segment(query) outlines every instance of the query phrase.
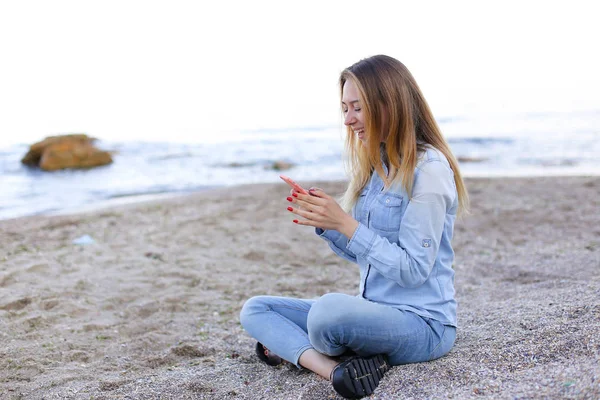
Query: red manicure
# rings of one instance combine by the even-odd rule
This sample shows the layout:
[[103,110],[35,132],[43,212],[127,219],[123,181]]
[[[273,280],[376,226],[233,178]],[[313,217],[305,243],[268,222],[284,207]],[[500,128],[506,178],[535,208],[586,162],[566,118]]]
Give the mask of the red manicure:
[[295,193],[291,194],[295,197],[297,197],[299,196]]
[[292,221],[297,224],[298,222],[299,221],[295,219],[295,220]]
[[291,202],[294,200],[290,197],[287,197],[287,200]]
[[289,211],[293,211],[293,208],[292,207],[288,207],[287,210]]

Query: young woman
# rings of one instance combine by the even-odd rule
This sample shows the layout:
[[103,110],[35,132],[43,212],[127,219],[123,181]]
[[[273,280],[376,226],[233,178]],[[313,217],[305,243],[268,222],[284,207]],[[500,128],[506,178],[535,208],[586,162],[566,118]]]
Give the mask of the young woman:
[[[241,312],[241,323],[248,333],[258,340],[257,353],[263,361],[275,366],[284,359],[300,367],[307,368],[332,381],[334,389],[345,398],[356,398],[371,394],[390,366],[432,360],[447,354],[454,344],[456,332],[456,303],[454,296],[453,250],[451,244],[454,222],[458,212],[467,207],[468,197],[457,163],[412,75],[402,63],[391,57],[380,55],[362,60],[343,71],[340,77],[341,103],[347,128],[347,147],[349,158],[350,182],[340,204],[319,188],[311,188],[306,195],[292,189],[289,211],[297,215],[296,224],[314,227],[336,254],[358,265],[360,272],[359,294],[355,297],[336,293],[326,294],[315,300],[260,296],[248,299]],[[355,354],[341,362],[339,355]]]

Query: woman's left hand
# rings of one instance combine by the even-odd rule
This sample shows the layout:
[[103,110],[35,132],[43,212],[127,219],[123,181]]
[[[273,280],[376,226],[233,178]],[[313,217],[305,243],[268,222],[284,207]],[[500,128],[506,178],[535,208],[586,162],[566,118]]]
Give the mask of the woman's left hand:
[[316,227],[326,230],[336,230],[348,237],[351,238],[359,224],[354,218],[345,212],[333,198],[320,189],[315,189],[311,188],[308,195],[298,193],[294,194],[293,201],[298,207],[292,207],[288,208],[289,211],[301,217],[305,218],[305,220],[294,220],[297,224]]

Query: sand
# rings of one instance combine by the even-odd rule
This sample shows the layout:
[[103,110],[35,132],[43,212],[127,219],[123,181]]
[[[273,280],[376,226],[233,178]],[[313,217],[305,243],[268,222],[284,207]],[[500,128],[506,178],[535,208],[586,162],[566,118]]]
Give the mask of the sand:
[[[286,209],[287,185],[245,185],[187,196],[61,216],[24,218],[0,221],[0,399],[339,399],[327,381],[287,364],[273,368],[260,363],[253,353],[254,342],[239,325],[239,311],[245,299],[260,293],[312,298],[333,291],[356,294],[359,274],[354,266],[334,255],[310,228],[295,225]],[[371,398],[375,399],[438,398],[600,398],[600,177],[471,179],[467,181],[472,200],[472,213],[457,222],[454,242],[459,325],[457,344],[448,356],[431,362],[393,367]],[[318,183],[331,194],[342,192],[343,182]],[[87,234],[95,243],[77,246],[72,241]]]

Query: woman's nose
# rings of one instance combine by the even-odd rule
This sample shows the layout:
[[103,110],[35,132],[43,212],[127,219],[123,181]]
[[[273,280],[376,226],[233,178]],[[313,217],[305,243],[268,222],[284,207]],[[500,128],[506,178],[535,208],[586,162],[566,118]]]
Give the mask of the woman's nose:
[[351,112],[348,112],[345,117],[344,123],[347,127],[348,126],[352,125],[355,121],[355,119]]

